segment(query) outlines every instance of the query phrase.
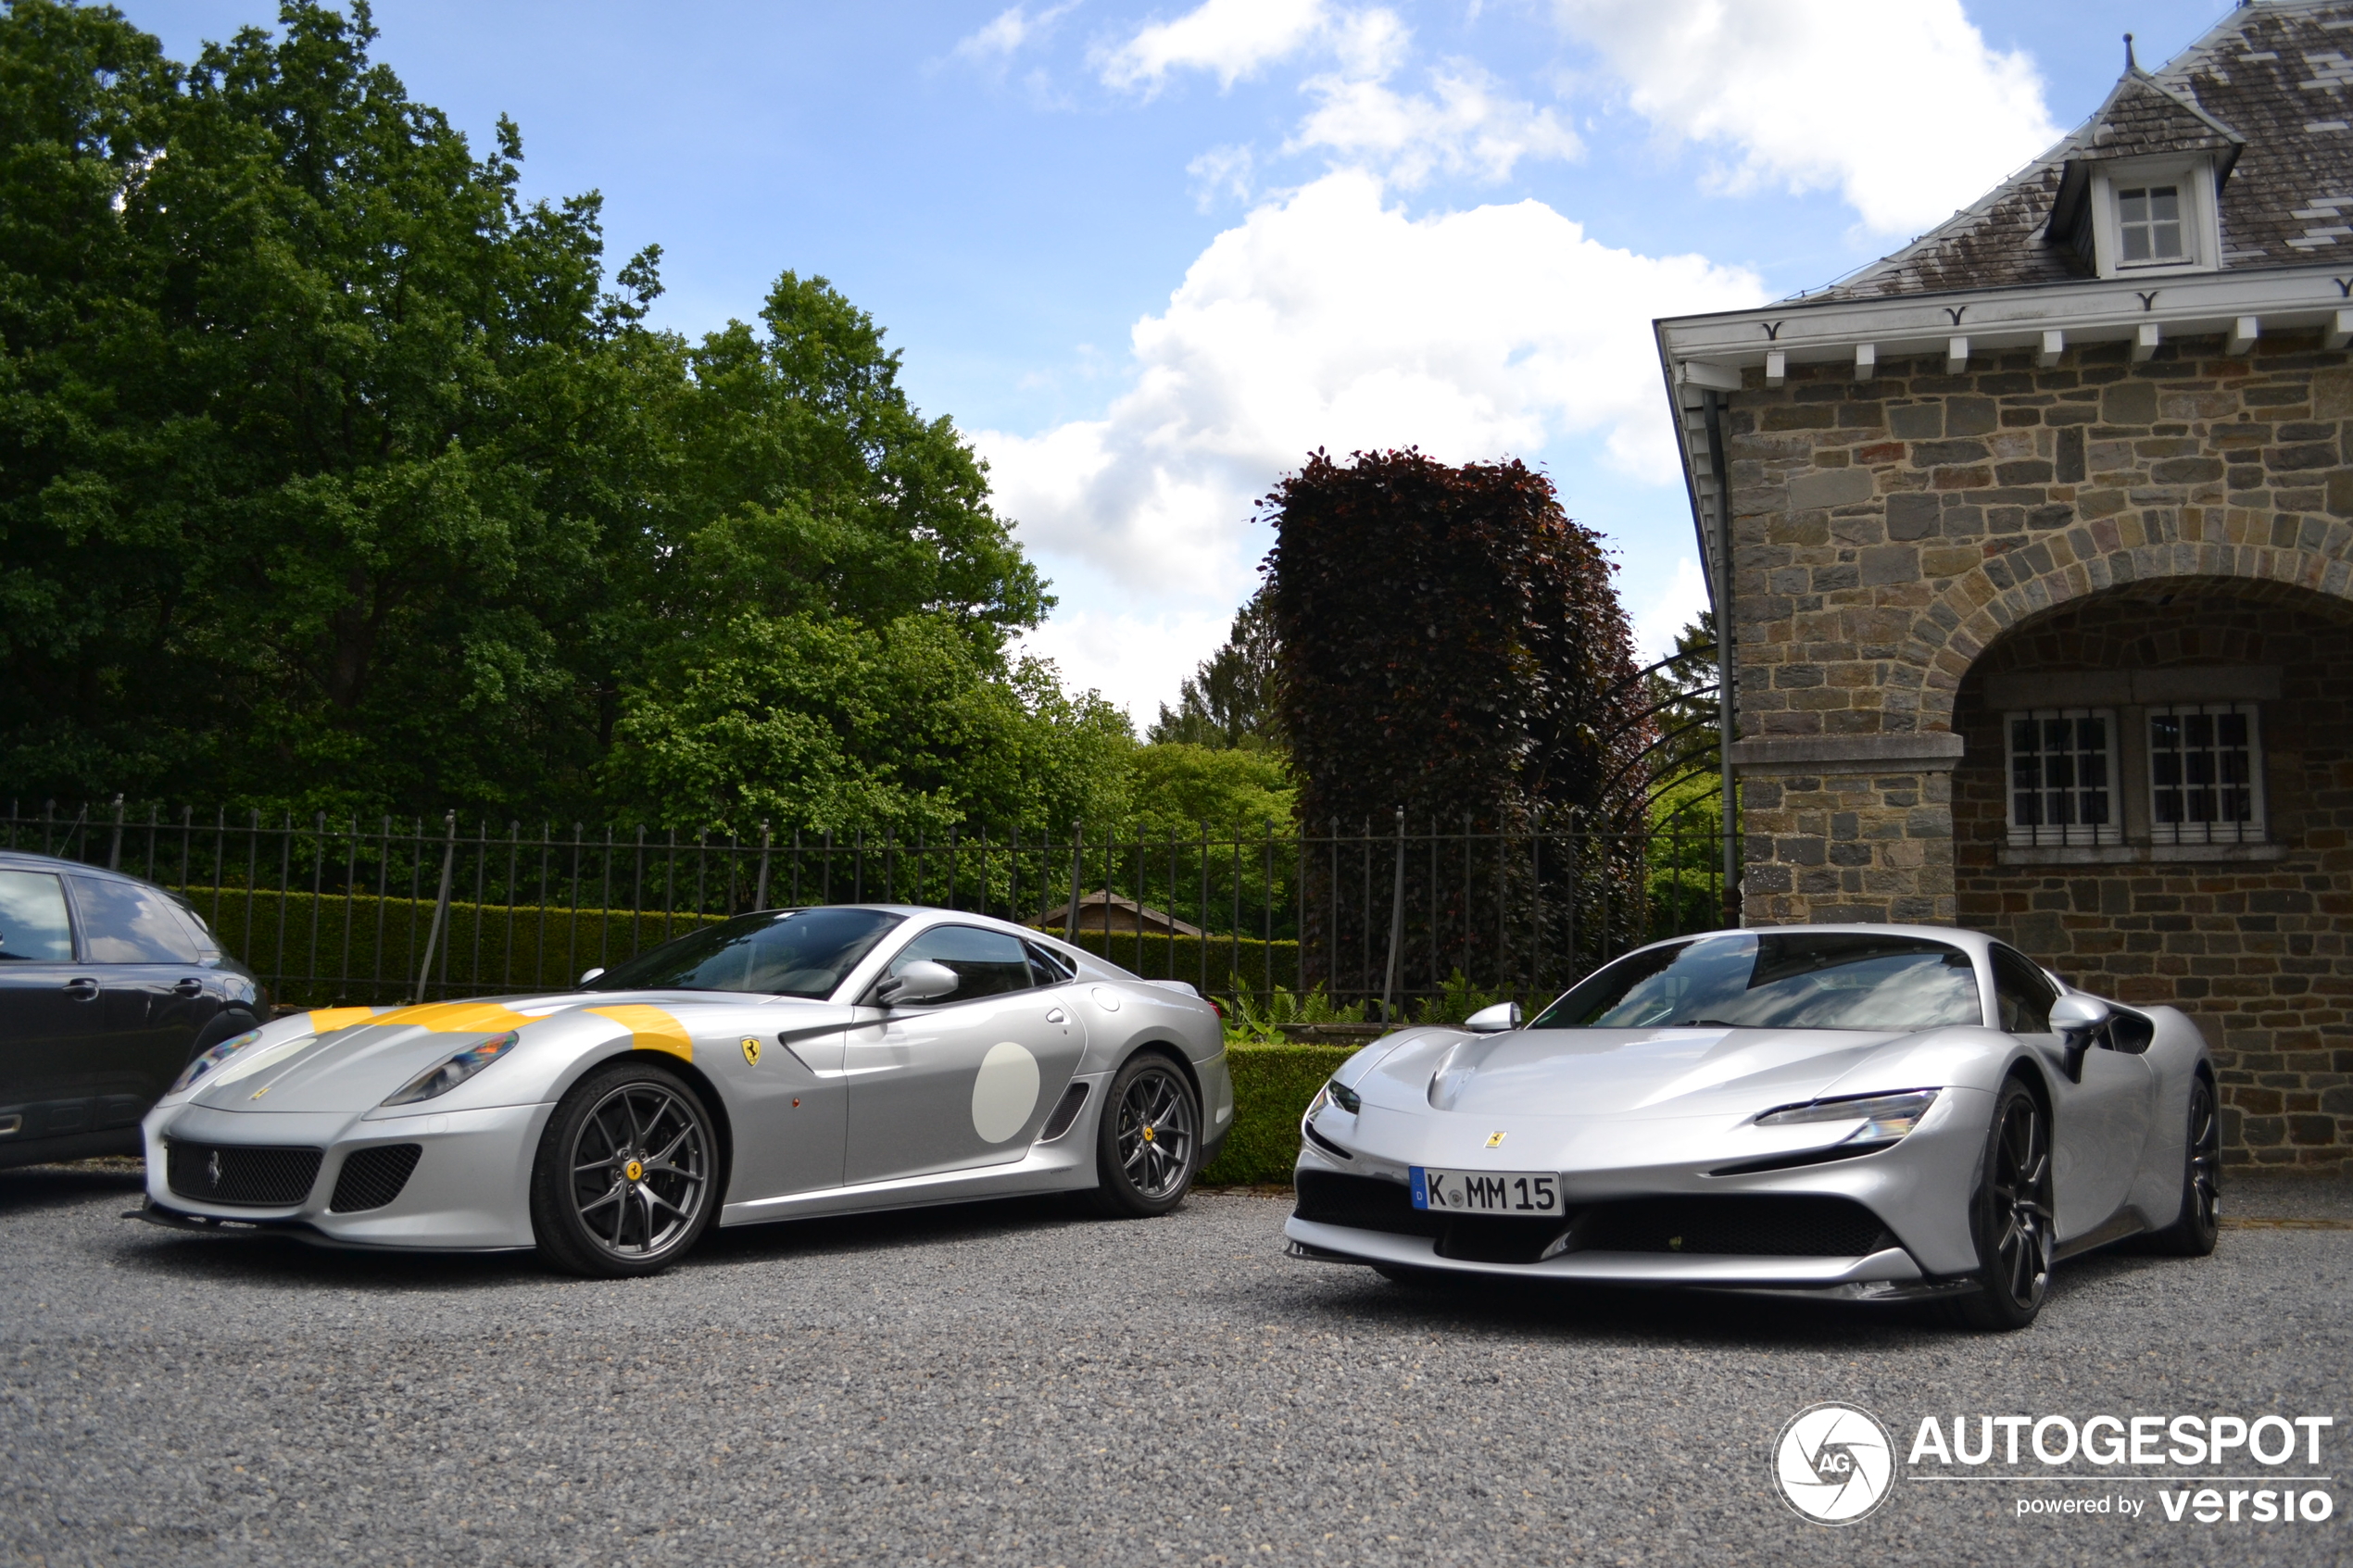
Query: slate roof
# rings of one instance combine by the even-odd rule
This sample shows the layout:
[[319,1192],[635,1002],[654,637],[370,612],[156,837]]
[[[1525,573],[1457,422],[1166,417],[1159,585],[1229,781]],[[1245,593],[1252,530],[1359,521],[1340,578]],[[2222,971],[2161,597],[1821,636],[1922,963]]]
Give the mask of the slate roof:
[[2062,239],[2087,166],[2101,159],[2177,152],[2213,152],[2226,177],[2220,192],[2224,270],[2353,260],[2353,0],[2262,0],[2233,10],[2189,49],[2155,74],[2130,69],[2097,111],[2068,137],[1975,204],[1904,249],[1806,297],[1807,303],[2065,282],[2094,275],[2088,261],[2048,232],[2056,206]]

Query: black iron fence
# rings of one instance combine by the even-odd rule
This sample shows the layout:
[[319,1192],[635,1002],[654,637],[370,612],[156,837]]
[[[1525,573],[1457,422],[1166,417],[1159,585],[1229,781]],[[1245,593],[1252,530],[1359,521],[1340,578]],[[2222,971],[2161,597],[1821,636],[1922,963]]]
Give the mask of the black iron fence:
[[1258,1010],[1284,994],[1371,1017],[1413,1016],[1470,998],[1547,999],[1601,962],[1643,942],[1721,922],[1720,840],[1711,822],[1639,832],[1604,830],[1571,815],[1504,831],[1441,821],[1327,823],[1317,833],[1274,825],[1148,836],[1077,827],[1063,837],[952,832],[946,837],[793,833],[749,840],[650,829],[414,817],[365,820],[116,802],[83,807],[12,803],[0,822],[0,845],[118,868],[171,888],[288,1004],[364,1003],[559,987],[701,924],[760,908],[868,901],[919,904],[984,912],[1062,934],[1147,977],[1187,979],[1209,994]]

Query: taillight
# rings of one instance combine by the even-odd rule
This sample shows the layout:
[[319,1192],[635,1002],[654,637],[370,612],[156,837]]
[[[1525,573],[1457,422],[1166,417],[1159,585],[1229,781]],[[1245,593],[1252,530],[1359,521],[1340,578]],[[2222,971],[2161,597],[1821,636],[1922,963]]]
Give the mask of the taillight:
[[1222,1006],[1215,1001],[1214,997],[1206,998],[1222,1023],[1226,1016]]

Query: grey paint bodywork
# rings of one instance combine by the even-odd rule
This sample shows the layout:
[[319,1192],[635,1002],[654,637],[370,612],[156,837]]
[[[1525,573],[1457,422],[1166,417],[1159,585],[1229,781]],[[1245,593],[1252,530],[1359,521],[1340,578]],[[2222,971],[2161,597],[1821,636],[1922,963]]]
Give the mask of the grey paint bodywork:
[[[1979,1267],[1968,1217],[1998,1090],[2015,1073],[2033,1085],[2051,1110],[2058,1256],[2173,1223],[2181,1210],[2191,1084],[2211,1069],[2203,1037],[2190,1020],[2171,1008],[2133,1009],[2156,1026],[2144,1053],[2092,1048],[2072,1082],[2058,1037],[1967,1025],[1905,1034],[1741,1028],[1521,1030],[1486,1035],[1439,1027],[1401,1031],[1358,1052],[1335,1075],[1362,1103],[1354,1115],[1322,1096],[1308,1118],[1316,1135],[1350,1152],[1344,1160],[1304,1140],[1297,1169],[1409,1182],[1409,1168],[1560,1173],[1565,1203],[1680,1195],[1818,1195],[1853,1198],[1874,1211],[1899,1245],[1863,1257],[1830,1258],[1571,1252],[1531,1264],[1457,1261],[1438,1256],[1431,1239],[1291,1218],[1286,1233],[1305,1257],[1480,1273],[1657,1285],[1833,1290],[1873,1297],[1967,1274]],[[1832,1146],[1853,1129],[1838,1123],[1758,1127],[1758,1114],[1810,1099],[1931,1088],[1940,1093],[1918,1128],[1882,1152],[1767,1172],[1717,1175],[1724,1167]],[[1772,929],[1912,934],[1969,953],[1988,1020],[1997,1018],[1988,936],[1944,927],[1818,926]]]
[[[721,1225],[1095,1186],[1096,1138],[1105,1084],[1134,1053],[1156,1049],[1182,1059],[1201,1096],[1204,1166],[1233,1123],[1221,1021],[1189,986],[1142,980],[1040,932],[981,916],[914,907],[875,905],[904,918],[824,1001],[736,993],[598,991],[497,997],[408,1009],[324,1010],[269,1023],[259,1042],[184,1093],[166,1097],[144,1122],[149,1203],[154,1210],[278,1228],[330,1245],[495,1250],[535,1246],[527,1190],[541,1135],[563,1093],[596,1067],[638,1051],[688,1077],[711,1104],[727,1151]],[[858,1005],[907,943],[941,923],[1015,934],[1076,967],[1067,984],[930,1008]],[[984,1034],[1023,1042],[1023,1029],[1037,1030],[1040,1069],[1036,1101],[1017,1131],[992,1143],[979,1137],[970,1106],[975,1072],[937,1075],[932,1098],[906,1103],[895,1123],[860,1119],[862,1093],[924,1069],[942,1020],[983,1007],[991,1010]],[[170,1139],[212,1144],[316,1147],[327,1152],[305,1201],[275,1210],[209,1203],[170,1190],[165,1147]],[[381,1209],[338,1215],[328,1208],[343,1161],[360,1148],[418,1142],[424,1151],[398,1198]],[[413,1076],[471,1045],[511,1029],[519,1044],[448,1094],[410,1107],[381,1103]],[[1051,1140],[1039,1135],[1071,1083],[1088,1086],[1077,1118]],[[953,1116],[961,1094],[965,1123],[959,1134]]]

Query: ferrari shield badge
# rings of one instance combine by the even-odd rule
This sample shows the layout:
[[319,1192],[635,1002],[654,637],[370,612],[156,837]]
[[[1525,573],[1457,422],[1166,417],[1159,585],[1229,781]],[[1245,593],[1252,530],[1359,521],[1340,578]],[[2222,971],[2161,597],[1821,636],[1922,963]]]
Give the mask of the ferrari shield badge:
[[741,1049],[748,1065],[757,1066],[761,1053],[761,1046],[758,1037],[747,1036],[740,1041]]
[[1496,1131],[1486,1141],[1485,1147],[1490,1148],[1498,1148],[1506,1135],[1502,1131]]

